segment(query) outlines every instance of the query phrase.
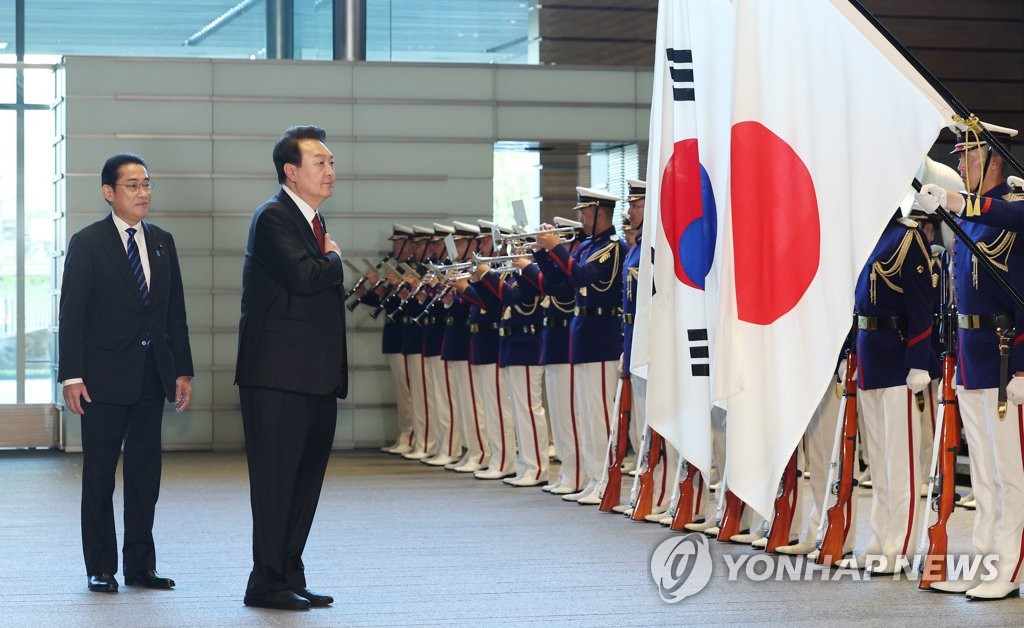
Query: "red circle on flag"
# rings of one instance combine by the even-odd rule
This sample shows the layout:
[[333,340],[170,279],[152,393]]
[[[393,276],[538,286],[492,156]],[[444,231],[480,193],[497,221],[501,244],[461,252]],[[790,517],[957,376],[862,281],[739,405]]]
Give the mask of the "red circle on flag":
[[689,276],[682,260],[681,240],[686,229],[695,221],[702,217],[703,207],[698,147],[696,137],[674,142],[672,153],[662,173],[660,222],[667,238],[674,260],[674,272],[679,281],[693,288],[703,289],[704,277],[702,276],[696,281]]
[[755,324],[768,325],[793,309],[803,296],[817,272],[820,260],[820,220],[813,181],[804,162],[788,143],[758,122],[748,121],[733,125],[731,155],[732,226],[736,299],[738,319]]

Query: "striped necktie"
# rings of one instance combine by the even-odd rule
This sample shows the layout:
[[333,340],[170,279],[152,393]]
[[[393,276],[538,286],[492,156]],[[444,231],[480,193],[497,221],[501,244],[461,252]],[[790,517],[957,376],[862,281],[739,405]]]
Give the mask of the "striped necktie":
[[136,281],[139,292],[143,302],[147,306],[149,306],[150,300],[149,293],[141,261],[139,250],[136,242],[134,238],[137,231],[135,228],[129,228],[125,230],[128,235],[127,248],[127,253],[132,272]]
[[321,253],[323,253],[325,249],[325,235],[324,224],[321,216],[316,212],[311,222],[313,231]]

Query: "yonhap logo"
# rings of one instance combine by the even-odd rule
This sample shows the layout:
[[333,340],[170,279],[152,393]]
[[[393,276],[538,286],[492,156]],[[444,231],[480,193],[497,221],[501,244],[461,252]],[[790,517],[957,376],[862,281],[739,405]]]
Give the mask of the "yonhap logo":
[[676,603],[701,591],[709,582],[712,571],[712,564],[708,539],[703,534],[693,533],[682,537],[676,536],[670,537],[657,546],[651,558],[651,573],[662,600],[668,603]]

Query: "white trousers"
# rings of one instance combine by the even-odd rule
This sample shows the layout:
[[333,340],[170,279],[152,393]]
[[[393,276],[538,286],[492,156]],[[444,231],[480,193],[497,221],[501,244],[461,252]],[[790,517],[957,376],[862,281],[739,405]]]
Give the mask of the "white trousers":
[[414,439],[414,451],[421,452],[428,452],[426,440],[429,422],[430,406],[434,405],[430,395],[426,394],[427,384],[424,366],[424,360],[422,354],[411,354],[406,357],[409,376],[412,418]]
[[574,396],[578,413],[582,442],[581,459],[580,463],[585,472],[588,482],[597,482],[602,476],[602,466],[606,464],[605,454],[611,427],[612,413],[617,376],[617,360],[611,361],[576,364],[575,369],[576,378]]
[[446,394],[447,386],[442,362],[439,356],[423,357],[424,385],[424,393],[426,400],[426,407],[424,435],[426,452],[431,455],[438,453],[442,437],[446,438],[451,428],[451,416]]
[[[808,483],[809,498],[806,502],[803,531],[800,537],[803,542],[816,542],[818,529],[824,512],[833,505],[833,499],[826,497],[828,475],[836,432],[839,425],[840,397],[835,386],[831,385],[825,392],[810,420],[804,438],[805,456],[811,477]],[[844,552],[851,552],[855,546],[858,491],[854,489],[851,505],[851,519],[848,533],[844,546]],[[858,468],[853,470],[853,479],[858,477]],[[857,457],[855,452],[853,464],[857,464]],[[794,529],[800,530],[795,524]],[[834,483],[839,478],[833,478]]]
[[900,557],[914,554],[924,502],[919,498],[920,474],[920,416],[913,393],[904,385],[878,389],[857,391],[861,413],[859,421],[866,426],[864,443],[872,469],[871,513],[870,518],[872,537],[865,552],[869,555],[883,554],[891,564]]
[[461,432],[457,427],[455,419],[456,405],[456,397],[453,385],[450,364],[438,357],[426,358],[428,370],[434,372],[432,389],[434,394],[436,411],[434,432],[438,444],[437,455],[459,459],[462,454],[462,439]]
[[967,390],[957,387],[957,396],[970,453],[971,483],[977,506],[972,541],[979,554],[998,554],[996,580],[1006,582],[1021,582],[1024,553],[1024,465],[1021,458],[1024,445],[1024,407],[1008,402],[1005,417],[1001,420],[997,413],[997,389]]
[[929,479],[934,440],[935,430],[941,392],[941,379],[936,379],[923,391],[924,401],[924,411],[920,413],[920,453],[919,457],[921,464],[920,478],[922,483],[926,483]]
[[505,473],[511,472],[515,467],[515,448],[514,431],[505,384],[502,380],[498,364],[472,365],[474,387],[483,403],[488,446],[490,451],[489,470]]
[[395,445],[413,446],[413,425],[411,407],[411,398],[407,356],[399,353],[386,354],[387,360],[391,375],[394,394],[397,407],[397,433]]
[[484,409],[483,400],[475,388],[472,368],[468,361],[448,361],[448,374],[454,401],[454,412],[453,421],[459,433],[460,440],[466,445],[468,461],[480,465],[485,464],[488,458],[488,451],[486,439],[486,428],[484,424]]
[[547,480],[548,454],[548,429],[547,418],[543,403],[543,392],[544,366],[511,366],[503,367],[510,403],[519,455],[519,466],[517,476],[532,480]]
[[575,375],[573,366],[569,364],[554,364],[544,366],[545,389],[549,414],[549,420],[553,441],[561,462],[557,484],[578,490],[582,489],[585,481],[581,482],[581,470],[579,464],[581,441],[573,392]]

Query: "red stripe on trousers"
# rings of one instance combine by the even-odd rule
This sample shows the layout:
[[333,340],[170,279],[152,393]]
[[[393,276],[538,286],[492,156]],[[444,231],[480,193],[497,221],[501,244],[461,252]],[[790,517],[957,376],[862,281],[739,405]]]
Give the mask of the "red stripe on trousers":
[[904,543],[901,554],[906,556],[908,549],[913,529],[917,497],[917,489],[916,485],[914,457],[913,420],[913,415],[914,393],[908,388],[906,389],[907,403],[906,410],[908,445],[908,462],[910,483],[909,481],[910,497],[907,527]]
[[473,378],[472,365],[467,361],[467,367],[469,374],[470,388],[473,411],[474,426],[481,453],[478,464],[482,464],[486,453],[481,434],[480,429],[479,414],[478,416],[475,389],[475,383]]

